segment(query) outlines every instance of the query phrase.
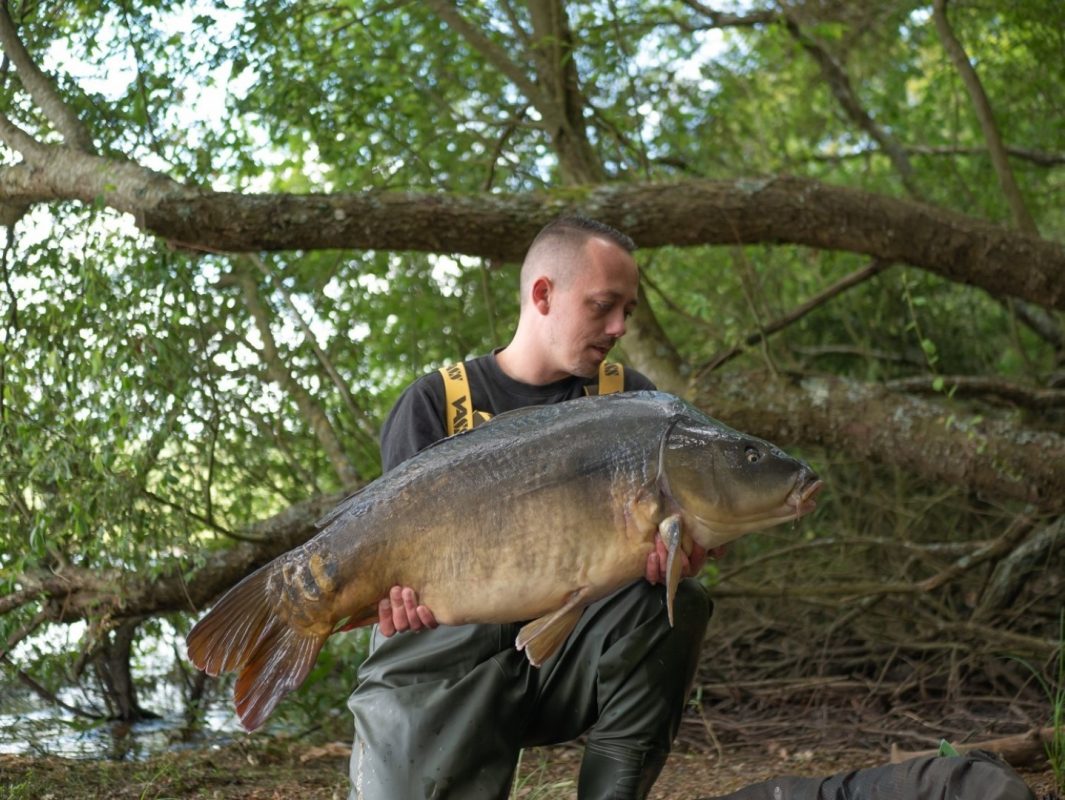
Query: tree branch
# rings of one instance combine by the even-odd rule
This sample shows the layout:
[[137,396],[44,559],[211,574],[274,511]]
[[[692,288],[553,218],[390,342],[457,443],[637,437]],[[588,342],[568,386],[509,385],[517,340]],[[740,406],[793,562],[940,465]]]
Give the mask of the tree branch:
[[606,174],[601,159],[588,140],[584,112],[587,101],[580,88],[572,37],[562,0],[529,0],[529,8],[533,31],[532,55],[544,104],[537,106],[544,118],[558,158],[563,183],[567,185],[595,184],[605,180]]
[[142,573],[93,570],[65,567],[59,573],[42,576],[27,575],[21,580],[27,591],[34,591],[46,605],[48,621],[65,622],[98,617],[106,613],[112,620],[177,611],[198,611],[246,575],[279,555],[308,540],[318,531],[314,523],[344,498],[344,492],[312,498],[296,504],[273,516],[250,525],[241,532],[246,540],[228,549],[211,551],[202,565],[187,575],[178,568],[146,581]]
[[1004,555],[1014,550],[1032,530],[1035,524],[1033,518],[1027,515],[1021,515],[1014,519],[1007,529],[1000,537],[973,553],[964,555],[954,562],[934,575],[920,582],[918,586],[921,591],[930,592],[951,581],[982,563],[996,557]]
[[683,371],[683,362],[674,346],[658,321],[648,303],[640,302],[627,322],[627,332],[619,345],[624,354],[626,362],[648,375],[659,389],[684,397],[690,394],[689,382]]
[[90,712],[61,700],[56,693],[52,692],[34,679],[26,672],[16,667],[6,655],[0,659],[14,671],[18,680],[33,692],[50,704],[60,707],[79,717],[96,720],[102,719],[103,715],[94,712]]
[[811,37],[801,30],[795,18],[786,12],[783,16],[785,28],[818,65],[831,92],[847,116],[862,130],[875,140],[888,157],[910,196],[916,200],[922,199],[922,193],[917,183],[915,173],[903,147],[892,135],[876,124],[863,107],[848,77],[842,67],[828,51]]
[[55,126],[68,146],[87,153],[94,153],[95,149],[89,132],[57,92],[51,80],[36,66],[18,35],[14,23],[9,14],[6,0],[0,4],[0,45],[15,67],[21,83],[35,103]]
[[1021,230],[1032,235],[1038,235],[1039,231],[1025,204],[1013,175],[1006,152],[990,103],[977,74],[962,45],[953,32],[946,14],[947,0],[933,0],[933,19],[942,44],[959,73],[969,94],[986,141],[993,166],[1017,227]]
[[[902,145],[905,152],[910,155],[931,156],[973,155],[988,156],[988,149],[984,147],[975,147],[955,145],[932,146],[928,145]],[[1045,167],[1054,167],[1065,163],[1065,154],[1042,151],[1010,146],[1005,149],[1008,155]],[[878,153],[880,149],[870,148],[833,154],[823,153],[811,155],[812,160],[836,162],[849,159],[862,158]]]
[[743,352],[745,348],[755,344],[795,322],[844,291],[867,280],[880,273],[890,265],[875,259],[872,263],[846,276],[783,316],[765,326],[762,330],[748,334],[741,344],[732,347],[716,355],[696,372],[696,380],[713,371]]
[[736,14],[718,11],[696,0],[683,0],[684,4],[709,20],[712,27],[718,28],[729,27],[748,27],[763,24],[777,22],[779,18],[777,12],[770,10],[756,10],[746,14]]
[[266,310],[259,296],[257,283],[252,275],[242,270],[237,270],[221,280],[219,285],[236,284],[241,288],[245,303],[256,324],[263,346],[259,352],[270,378],[286,391],[296,403],[302,415],[314,431],[342,485],[354,485],[358,480],[358,476],[325,412],[299,383],[284,364],[277,349]]
[[1065,407],[1065,390],[1047,389],[1025,385],[995,377],[983,376],[921,376],[892,380],[885,383],[886,387],[894,391],[933,394],[946,393],[954,397],[968,396],[982,398],[990,396],[1033,410],[1046,410]]
[[766,243],[785,243],[862,253],[881,260],[904,262],[999,295],[1019,297],[1048,308],[1065,308],[1065,246],[945,209],[795,177],[612,184],[547,193],[472,195],[381,191],[327,195],[261,195],[215,192],[187,187],[142,166],[52,147],[40,164],[0,168],[0,200],[79,200],[133,213],[140,228],[188,248],[229,251],[344,248],[408,250],[471,255],[504,260],[520,260],[536,232],[559,213],[581,212],[623,229],[644,247]]
[[425,0],[425,4],[456,33],[521,90],[525,95],[543,114],[549,107],[540,89],[529,77],[522,66],[511,58],[503,49],[466,20],[450,0]]
[[304,336],[304,340],[312,349],[321,365],[328,375],[341,397],[358,431],[364,438],[364,445],[368,444],[376,452],[377,434],[366,412],[356,402],[348,384],[344,381],[328,356],[319,344],[313,332],[293,301],[291,296],[277,277],[267,266],[261,257],[254,253],[248,255],[249,259],[274,286],[295,318]]
[[867,459],[906,470],[996,502],[1014,500],[1032,504],[1041,512],[1058,513],[1065,508],[1065,436],[970,414],[957,407],[893,393],[885,388],[841,378],[823,377],[777,380],[764,373],[730,373],[700,380],[695,403],[732,426],[784,446],[800,443],[847,453],[850,459]]

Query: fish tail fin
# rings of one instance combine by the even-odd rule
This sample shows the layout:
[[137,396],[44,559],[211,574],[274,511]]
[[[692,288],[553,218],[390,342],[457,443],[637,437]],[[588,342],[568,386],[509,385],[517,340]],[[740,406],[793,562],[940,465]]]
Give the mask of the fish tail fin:
[[213,676],[230,671],[239,671],[235,689],[236,710],[244,728],[250,732],[261,725],[284,696],[303,683],[330,631],[318,633],[294,627],[277,614],[268,589],[271,565],[267,565],[246,578],[224,595],[209,613],[196,624],[186,639],[188,655],[195,666]]

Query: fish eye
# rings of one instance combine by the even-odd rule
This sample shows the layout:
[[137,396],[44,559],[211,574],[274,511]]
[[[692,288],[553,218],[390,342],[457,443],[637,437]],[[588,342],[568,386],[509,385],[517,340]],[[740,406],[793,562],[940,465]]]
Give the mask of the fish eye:
[[746,460],[752,464],[760,460],[761,454],[754,446],[746,446],[745,452]]

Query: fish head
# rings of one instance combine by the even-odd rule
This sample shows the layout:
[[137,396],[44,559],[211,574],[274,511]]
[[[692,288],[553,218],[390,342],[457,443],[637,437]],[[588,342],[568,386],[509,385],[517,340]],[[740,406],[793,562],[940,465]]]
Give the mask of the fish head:
[[745,534],[801,517],[816,508],[815,498],[824,484],[806,463],[787,454],[769,442],[739,432],[696,411],[676,419],[663,440],[660,471],[664,489],[685,515],[691,535],[703,548],[717,547]]

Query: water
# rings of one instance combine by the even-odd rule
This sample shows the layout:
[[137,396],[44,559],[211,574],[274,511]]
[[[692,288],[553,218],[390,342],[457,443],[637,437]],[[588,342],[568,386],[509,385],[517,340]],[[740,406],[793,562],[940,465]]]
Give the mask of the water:
[[239,731],[230,714],[219,711],[209,713],[202,726],[192,733],[187,730],[184,719],[179,716],[170,716],[136,723],[92,722],[76,717],[68,712],[45,708],[19,714],[0,714],[0,753],[27,755],[49,755],[77,759],[141,760],[168,750],[205,747],[231,742]]
[[[243,734],[230,703],[226,702],[227,690],[205,694],[205,711],[194,729],[190,729],[185,713],[185,700],[175,680],[180,674],[172,644],[177,634],[165,623],[157,635],[146,635],[138,644],[134,673],[138,686],[138,703],[143,708],[159,714],[161,718],[132,723],[96,721],[77,716],[63,708],[48,703],[20,685],[11,685],[9,675],[0,673],[0,754],[50,755],[79,759],[105,759],[138,760],[172,749],[199,748],[226,743]],[[80,634],[74,626],[60,629],[64,635],[58,638],[46,632],[20,645],[12,655],[15,663],[25,664],[47,654],[70,648]],[[61,688],[56,693],[62,703],[103,715],[105,710],[97,693],[79,686]]]

